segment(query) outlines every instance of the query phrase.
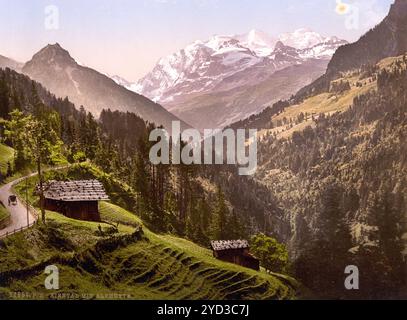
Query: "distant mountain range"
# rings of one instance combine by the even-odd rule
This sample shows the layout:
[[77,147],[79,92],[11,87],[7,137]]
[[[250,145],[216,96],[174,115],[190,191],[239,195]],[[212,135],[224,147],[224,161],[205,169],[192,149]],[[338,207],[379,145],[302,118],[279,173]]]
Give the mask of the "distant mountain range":
[[207,41],[196,41],[182,50],[160,60],[151,72],[135,84],[117,75],[113,76],[106,75],[78,63],[69,53],[58,44],[48,45],[37,53],[25,65],[0,55],[0,67],[7,67],[23,73],[42,84],[59,97],[69,97],[78,107],[82,105],[87,110],[97,115],[104,109],[134,112],[146,120],[169,128],[172,121],[182,119],[184,128],[190,125],[199,129],[223,127],[261,111],[278,100],[288,98],[294,92],[315,80],[324,73],[329,60],[337,48],[348,43],[335,37],[326,37],[307,29],[300,29],[292,33],[286,33],[274,38],[261,31],[253,30],[246,34],[230,36],[215,36]]
[[272,38],[263,32],[253,30],[244,35],[226,36],[215,36],[206,42],[197,41],[176,53],[160,60],[153,70],[137,83],[133,88],[142,94],[156,101],[164,102],[171,102],[184,91],[190,93],[212,90],[223,80],[237,73],[259,64],[265,64],[274,70],[280,70],[287,66],[309,59],[330,59],[337,48],[347,42],[334,37],[327,38],[306,29],[301,29],[291,33],[287,33],[280,36],[281,40]]
[[[326,65],[336,49],[347,42],[336,37],[326,37],[307,29],[300,29],[292,33],[285,33],[275,39],[263,32],[252,30],[248,34],[229,36],[215,36],[207,41],[197,41],[176,53],[161,59],[151,72],[136,83],[130,83],[121,78],[113,78],[116,82],[153,100],[162,104],[168,110],[199,129],[221,127],[260,111],[277,100],[288,97],[290,93],[295,92],[325,72]],[[286,88],[279,82],[275,88],[272,81],[274,73],[304,63],[308,64],[303,69],[299,68],[293,73],[291,68],[283,72],[292,76],[286,78]],[[262,86],[262,94],[251,95],[251,88]]]

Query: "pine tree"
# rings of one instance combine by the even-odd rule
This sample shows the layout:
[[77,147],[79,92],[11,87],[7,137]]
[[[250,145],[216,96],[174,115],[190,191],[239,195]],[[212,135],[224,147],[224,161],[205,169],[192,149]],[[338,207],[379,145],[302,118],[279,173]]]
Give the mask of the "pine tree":
[[226,240],[230,239],[230,235],[228,223],[228,219],[229,211],[227,207],[223,192],[220,187],[218,187],[216,204],[215,207],[212,220],[212,234],[213,240]]
[[150,170],[148,160],[148,146],[145,138],[140,138],[138,144],[138,150],[135,161],[134,180],[135,182],[134,187],[136,191],[139,195],[138,200],[138,207],[140,211],[141,216],[145,218],[150,220],[151,209],[150,195],[151,197],[150,180],[151,182]]
[[200,215],[201,221],[200,219],[201,228],[200,228],[202,233],[200,236],[200,243],[207,245],[209,243],[210,233],[211,212],[211,208],[208,202],[205,198],[201,198],[198,203],[198,209],[200,213]]
[[378,230],[377,235],[379,248],[388,262],[387,291],[393,291],[389,289],[395,288],[400,281],[400,279],[405,279],[405,272],[402,254],[404,246],[402,238],[403,231],[402,230],[404,199],[403,195],[398,193],[394,194],[388,184],[383,184],[379,191],[373,196],[369,204],[368,213],[372,220],[373,224],[377,226]]
[[9,90],[7,85],[4,79],[0,79],[0,118],[7,119],[9,119],[10,105]]
[[195,242],[199,242],[199,231],[201,228],[201,218],[200,214],[196,201],[193,200],[189,202],[188,217],[187,215],[186,228],[185,233],[186,237]]
[[229,237],[233,239],[242,239],[246,238],[246,233],[245,228],[240,218],[236,212],[235,209],[233,209],[229,219],[229,224],[228,222],[230,233]]
[[316,221],[317,231],[313,239],[310,243],[304,245],[300,258],[297,260],[296,265],[305,264],[306,267],[297,268],[298,275],[304,283],[312,289],[318,290],[323,293],[328,297],[334,297],[343,294],[343,274],[345,267],[351,263],[349,250],[352,246],[352,240],[349,227],[347,223],[342,204],[342,200],[343,190],[331,179],[327,183],[324,191],[321,197],[320,211]]
[[13,175],[13,171],[12,166],[9,160],[7,163],[7,168],[6,175],[7,177],[11,177]]

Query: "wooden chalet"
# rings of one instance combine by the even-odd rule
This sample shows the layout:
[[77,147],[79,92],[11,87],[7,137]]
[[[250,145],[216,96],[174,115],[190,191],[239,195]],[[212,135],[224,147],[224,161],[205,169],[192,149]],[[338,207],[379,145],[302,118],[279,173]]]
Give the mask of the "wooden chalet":
[[55,211],[74,219],[90,221],[101,221],[98,207],[98,202],[104,200],[110,200],[102,184],[96,180],[81,180],[79,181],[50,181],[44,185],[45,208],[46,210]]
[[260,270],[260,265],[259,260],[249,253],[250,246],[247,240],[228,240],[226,241],[211,241],[211,245],[213,252],[214,257],[220,260],[236,264],[238,265],[256,270]]

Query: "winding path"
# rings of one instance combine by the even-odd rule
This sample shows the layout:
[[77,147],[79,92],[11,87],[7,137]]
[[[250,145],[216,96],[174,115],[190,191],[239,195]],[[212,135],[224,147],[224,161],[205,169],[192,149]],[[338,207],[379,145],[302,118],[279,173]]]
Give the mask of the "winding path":
[[[15,194],[12,189],[16,185],[28,178],[35,176],[39,173],[36,172],[31,174],[15,180],[7,184],[0,187],[0,200],[4,205],[10,214],[11,222],[9,226],[5,228],[0,230],[0,238],[3,238],[9,234],[15,233],[28,227],[37,221],[38,218],[36,216],[33,209],[29,207],[28,210],[28,218],[27,215],[27,208],[25,204],[19,198],[16,205],[12,205],[8,206],[8,196]],[[59,170],[64,169],[69,167],[70,165],[55,167],[44,170],[44,172],[55,170]]]
[[0,200],[4,205],[10,214],[11,222],[9,226],[5,228],[0,230],[0,238],[23,228],[25,228],[35,222],[36,220],[35,216],[31,209],[29,209],[27,219],[27,207],[22,203],[19,198],[16,205],[8,205],[8,197],[13,194],[13,186],[19,183],[25,179],[34,176],[38,174],[36,173],[31,174],[31,175],[17,179],[1,187],[0,188]]

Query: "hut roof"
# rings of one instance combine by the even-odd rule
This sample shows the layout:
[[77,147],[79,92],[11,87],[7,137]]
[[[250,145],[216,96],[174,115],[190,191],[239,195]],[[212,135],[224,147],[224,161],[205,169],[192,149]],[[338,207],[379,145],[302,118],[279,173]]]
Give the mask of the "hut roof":
[[223,240],[219,241],[211,241],[211,245],[213,250],[215,251],[219,251],[233,249],[242,249],[249,248],[249,244],[247,240],[230,240],[224,241],[226,240]]
[[95,180],[81,180],[77,181],[50,181],[45,184],[44,193],[45,198],[54,200],[63,201],[88,201],[109,200],[109,198],[105,191],[104,187],[99,181]]

